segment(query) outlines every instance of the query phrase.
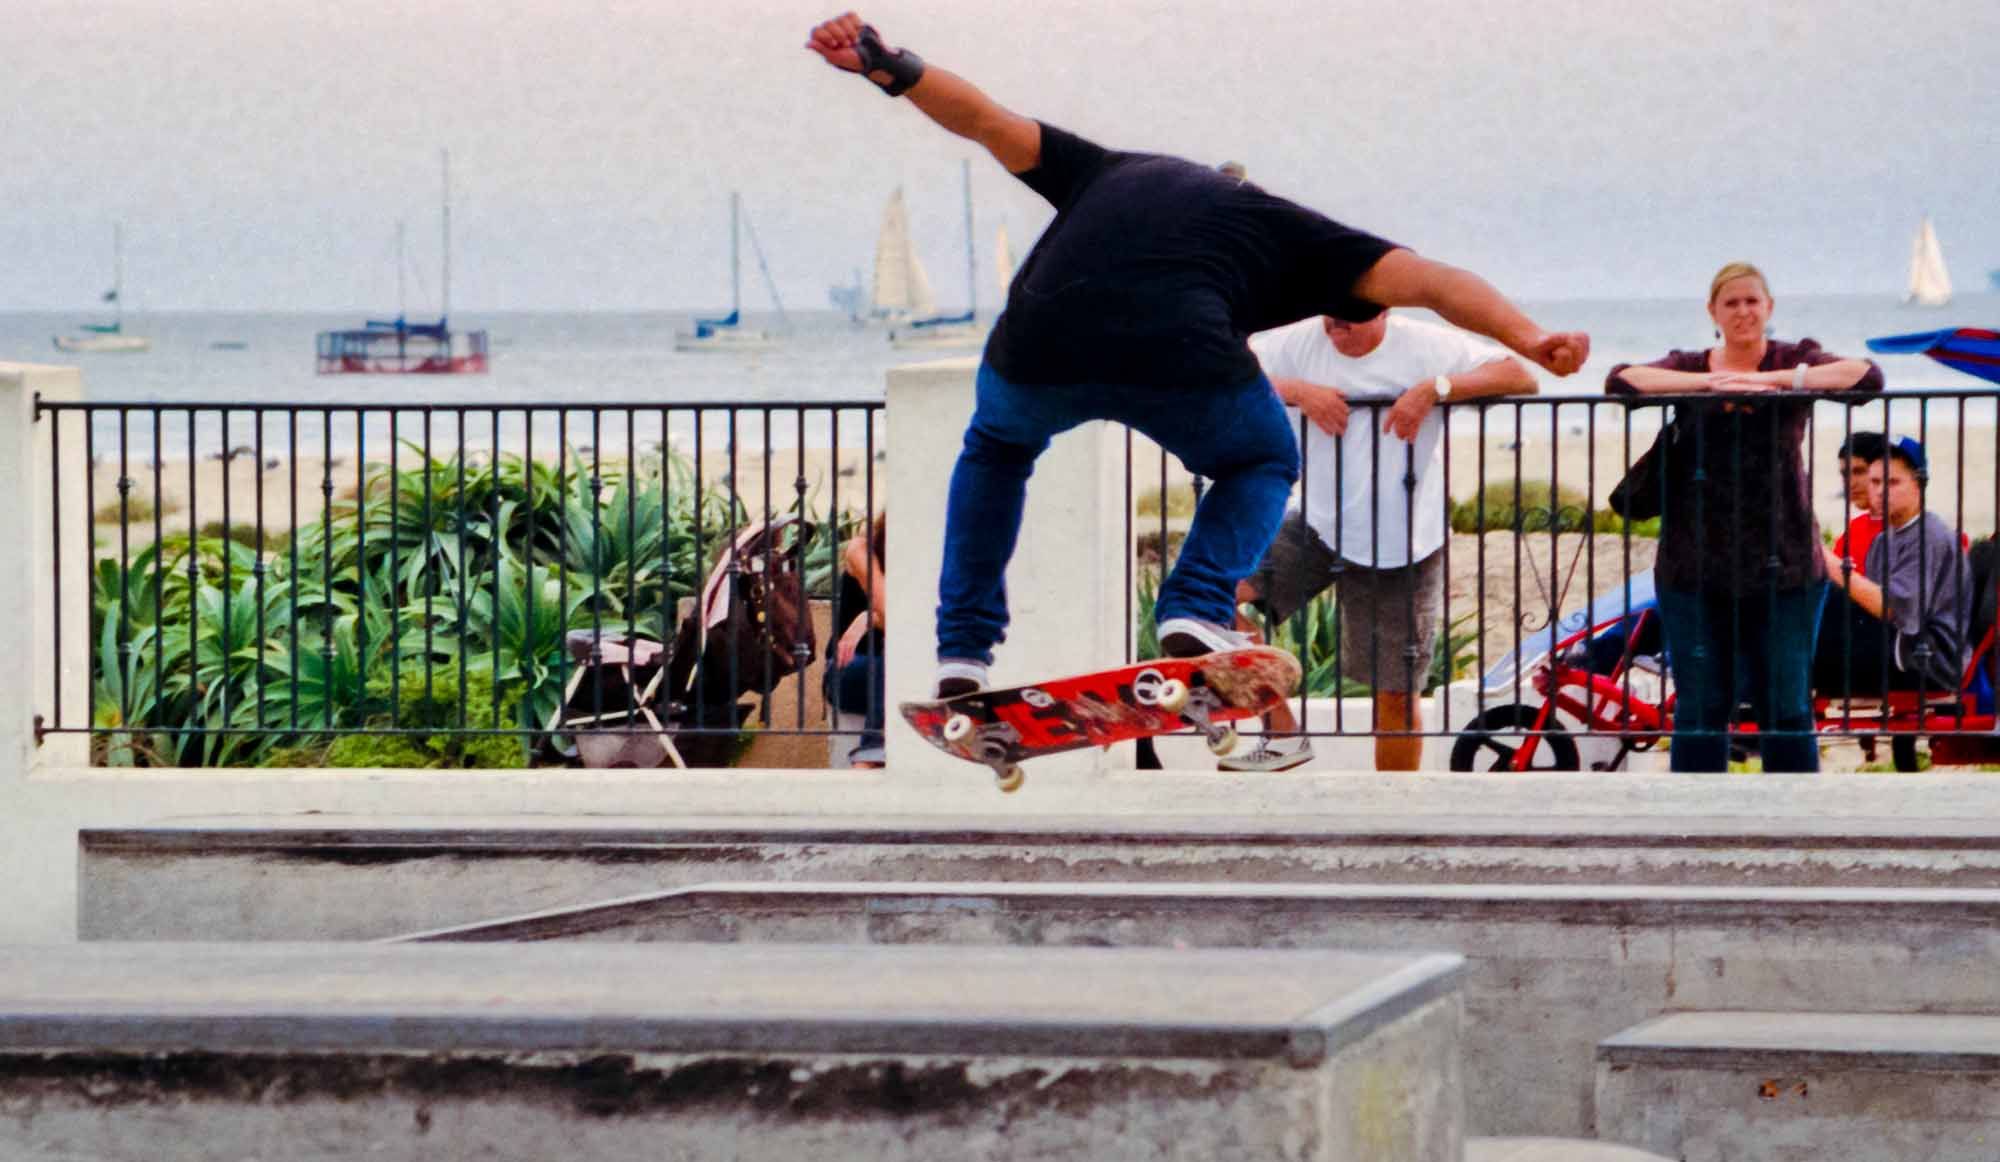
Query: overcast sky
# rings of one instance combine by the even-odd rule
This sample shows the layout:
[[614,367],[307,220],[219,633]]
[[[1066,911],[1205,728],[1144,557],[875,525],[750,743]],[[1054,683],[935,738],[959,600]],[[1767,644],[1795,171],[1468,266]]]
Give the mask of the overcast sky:
[[[385,309],[395,299],[394,222],[405,218],[428,296],[411,287],[412,309],[437,298],[439,146],[453,150],[456,306],[457,310],[683,309],[727,300],[727,192],[739,188],[788,306],[824,308],[826,287],[869,261],[884,199],[901,184],[941,300],[964,298],[958,164],[972,149],[802,49],[806,30],[832,7],[764,0],[425,0],[403,5],[374,0],[7,0],[0,91],[7,143],[0,181],[0,309],[75,308],[93,301],[108,279],[111,223],[125,223],[128,300],[151,309]],[[1919,215],[1932,214],[1959,287],[1979,290],[2000,260],[2000,2],[1978,0],[1890,6],[1877,0],[1568,0],[1236,1],[1020,0],[984,5],[899,1],[861,10],[886,36],[968,76],[1006,104],[1113,146],[1244,162],[1265,187],[1483,274],[1527,299],[1698,295],[1720,262],[1744,256],[1765,265],[1780,292],[1897,292]],[[979,154],[973,169],[982,265],[1003,219],[1022,250],[1049,217],[1045,205]],[[765,303],[753,268],[746,271],[746,306]]]

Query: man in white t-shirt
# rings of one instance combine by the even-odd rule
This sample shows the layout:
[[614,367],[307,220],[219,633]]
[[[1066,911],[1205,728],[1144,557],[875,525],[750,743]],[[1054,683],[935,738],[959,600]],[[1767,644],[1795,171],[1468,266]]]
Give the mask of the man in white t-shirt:
[[[1386,312],[1368,323],[1350,323],[1327,317],[1311,318],[1255,336],[1250,347],[1294,418],[1305,417],[1300,509],[1289,513],[1255,573],[1238,585],[1238,601],[1256,605],[1276,621],[1285,619],[1338,580],[1341,674],[1373,690],[1378,770],[1415,770],[1420,763],[1422,739],[1411,733],[1422,729],[1417,703],[1430,669],[1443,599],[1441,550],[1447,532],[1442,467],[1442,401],[1534,392],[1538,384],[1526,365],[1499,348],[1448,326]],[[1271,713],[1266,734],[1250,753],[1222,760],[1223,770],[1284,770],[1311,759],[1310,740],[1294,734],[1299,725],[1288,707]],[[1350,409],[1359,400],[1386,406]]]

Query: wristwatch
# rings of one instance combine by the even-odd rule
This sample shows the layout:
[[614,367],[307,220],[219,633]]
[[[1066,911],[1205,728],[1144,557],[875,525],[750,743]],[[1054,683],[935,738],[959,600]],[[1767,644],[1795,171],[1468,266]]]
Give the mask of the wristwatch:
[[1449,397],[1452,389],[1452,383],[1448,377],[1441,375],[1434,377],[1434,384],[1437,400],[1444,401]]

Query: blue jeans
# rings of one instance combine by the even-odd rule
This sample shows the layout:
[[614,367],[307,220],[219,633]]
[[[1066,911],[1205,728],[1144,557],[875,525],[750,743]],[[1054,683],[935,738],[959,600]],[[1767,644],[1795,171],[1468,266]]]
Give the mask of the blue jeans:
[[884,718],[884,660],[873,653],[860,651],[844,666],[834,667],[831,647],[822,686],[827,700],[839,712],[864,715],[864,725],[853,758],[865,761],[880,761],[884,744],[882,734]]
[[1657,594],[1677,697],[1669,767],[1676,772],[1726,771],[1729,757],[1728,728],[1739,700],[1750,702],[1763,769],[1768,772],[1815,772],[1820,768],[1810,684],[1814,645],[1825,587],[1817,584],[1738,597],[1662,589]]
[[977,375],[976,408],[950,483],[937,617],[938,657],[990,662],[1008,623],[1004,575],[1016,545],[1028,480],[1036,459],[1055,435],[1093,419],[1122,422],[1145,434],[1212,483],[1199,505],[1175,566],[1162,583],[1155,618],[1192,617],[1226,626],[1234,622],[1236,582],[1252,572],[1277,530],[1299,468],[1297,437],[1274,390],[1262,375],[1238,385],[1208,389],[1167,389],[1115,384],[1015,385],[982,362]]

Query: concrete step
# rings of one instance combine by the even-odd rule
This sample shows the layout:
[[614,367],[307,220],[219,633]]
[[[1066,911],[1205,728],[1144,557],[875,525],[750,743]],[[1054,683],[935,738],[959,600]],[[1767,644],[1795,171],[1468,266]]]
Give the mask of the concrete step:
[[[1690,1011],[1656,1018],[1610,1037],[1598,1045],[1597,1101],[1599,1133],[1693,1162],[1729,1158],[1790,1162],[1838,1158],[1845,1162],[1956,1162],[2000,1158],[2000,1015],[1736,1011]],[[1991,963],[1982,972],[1988,991],[1994,991]]]
[[1644,1019],[1686,1008],[1987,1012],[1995,1006],[1992,965],[2000,962],[2000,892],[1917,889],[1558,887],[1531,885],[849,884],[712,884],[423,935],[434,940],[727,941],[825,941],[862,944],[1085,945],[1192,947],[1432,948],[1458,951],[1469,959],[1466,1099],[1470,1128],[1481,1135],[1599,1136],[1592,1114],[1597,1042]]
[[691,1159],[867,1158],[898,1162],[961,1156],[1013,1159],[1328,1157],[1457,1162],[1463,1139],[1458,1081],[1461,964],[1456,957],[1287,952],[960,948],[253,945],[91,945],[0,948],[0,1157],[182,1162],[236,1159],[433,1161],[440,1158]]
[[1671,1162],[1666,1158],[1626,1146],[1585,1139],[1521,1138],[1473,1138],[1466,1141],[1464,1162]]
[[[721,879],[989,881],[1658,884],[1718,886],[2000,888],[2000,827],[1990,819],[1755,818],[1644,814],[1508,816],[1406,810],[1350,816],[908,817],[615,820],[592,817],[493,823],[444,818],[383,819],[333,816],[253,816],[83,831],[77,920],[84,939],[365,939]],[[1414,804],[1430,786],[1412,783]]]

